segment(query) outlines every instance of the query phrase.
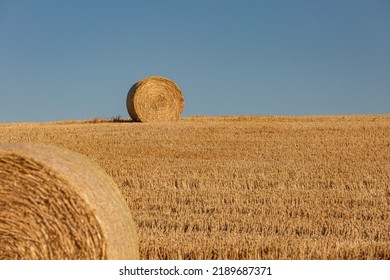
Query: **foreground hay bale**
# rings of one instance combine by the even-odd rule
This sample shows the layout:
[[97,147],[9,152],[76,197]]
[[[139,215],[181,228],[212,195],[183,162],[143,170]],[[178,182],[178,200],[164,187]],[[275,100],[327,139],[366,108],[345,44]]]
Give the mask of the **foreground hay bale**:
[[6,144],[0,146],[0,259],[139,259],[139,253],[136,229],[127,205],[119,190],[112,179],[101,169],[85,157],[77,153],[55,146],[36,144]]
[[146,122],[161,121],[173,121],[179,118],[184,108],[184,99],[181,91],[177,85],[172,80],[157,76],[152,76],[139,81],[132,86],[127,95],[127,109],[130,116],[134,121]]

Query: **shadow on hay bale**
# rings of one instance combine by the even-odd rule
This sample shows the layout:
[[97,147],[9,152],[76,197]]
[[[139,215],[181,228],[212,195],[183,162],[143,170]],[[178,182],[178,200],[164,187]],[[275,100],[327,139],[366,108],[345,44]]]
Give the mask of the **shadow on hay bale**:
[[0,146],[0,259],[40,259],[57,260],[78,259],[139,259],[139,249],[136,228],[128,207],[120,191],[112,179],[99,167],[82,155],[60,147],[40,144],[6,144]]
[[183,95],[177,84],[167,78],[156,76],[152,76],[141,80],[134,84],[130,89],[128,93],[126,103],[128,112],[133,121],[144,122],[173,121],[178,120],[184,108],[184,100]]

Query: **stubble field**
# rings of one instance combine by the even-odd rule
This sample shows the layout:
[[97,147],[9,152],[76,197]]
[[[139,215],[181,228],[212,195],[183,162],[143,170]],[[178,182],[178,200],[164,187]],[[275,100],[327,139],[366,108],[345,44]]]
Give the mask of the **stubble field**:
[[137,225],[142,259],[390,259],[390,115],[292,117],[261,116],[193,117],[182,118],[177,122],[155,123],[136,123],[125,120],[70,121],[50,123],[22,123],[0,124],[0,143],[33,142],[56,144],[84,154],[97,163],[111,175],[120,188],[127,201]]

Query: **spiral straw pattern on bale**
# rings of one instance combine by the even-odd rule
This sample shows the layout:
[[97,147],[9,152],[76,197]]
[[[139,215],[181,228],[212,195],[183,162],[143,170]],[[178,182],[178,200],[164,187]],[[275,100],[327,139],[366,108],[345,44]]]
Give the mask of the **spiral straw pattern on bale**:
[[39,259],[53,260],[102,259],[139,259],[139,250],[136,229],[127,204],[116,184],[102,169],[82,155],[57,146],[38,144],[5,144],[0,146],[0,259],[26,259],[30,260]]
[[139,81],[132,86],[129,91],[127,97],[127,109],[130,116],[134,121],[144,122],[167,121],[173,121],[179,119],[180,116],[184,108],[184,100],[183,95],[177,84],[167,78],[156,76],[152,76]]

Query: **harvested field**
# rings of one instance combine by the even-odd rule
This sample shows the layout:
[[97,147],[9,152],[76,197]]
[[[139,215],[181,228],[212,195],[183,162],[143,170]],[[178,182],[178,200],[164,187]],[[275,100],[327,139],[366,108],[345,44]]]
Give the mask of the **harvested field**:
[[128,203],[137,226],[141,259],[390,259],[390,115],[347,115],[342,116],[294,117],[262,116],[199,117],[180,118],[177,122],[135,123],[130,121],[114,122],[108,120],[92,121],[71,121],[51,123],[26,123],[0,124],[0,143],[25,142],[38,142],[60,145],[85,155],[103,167],[119,186]]

